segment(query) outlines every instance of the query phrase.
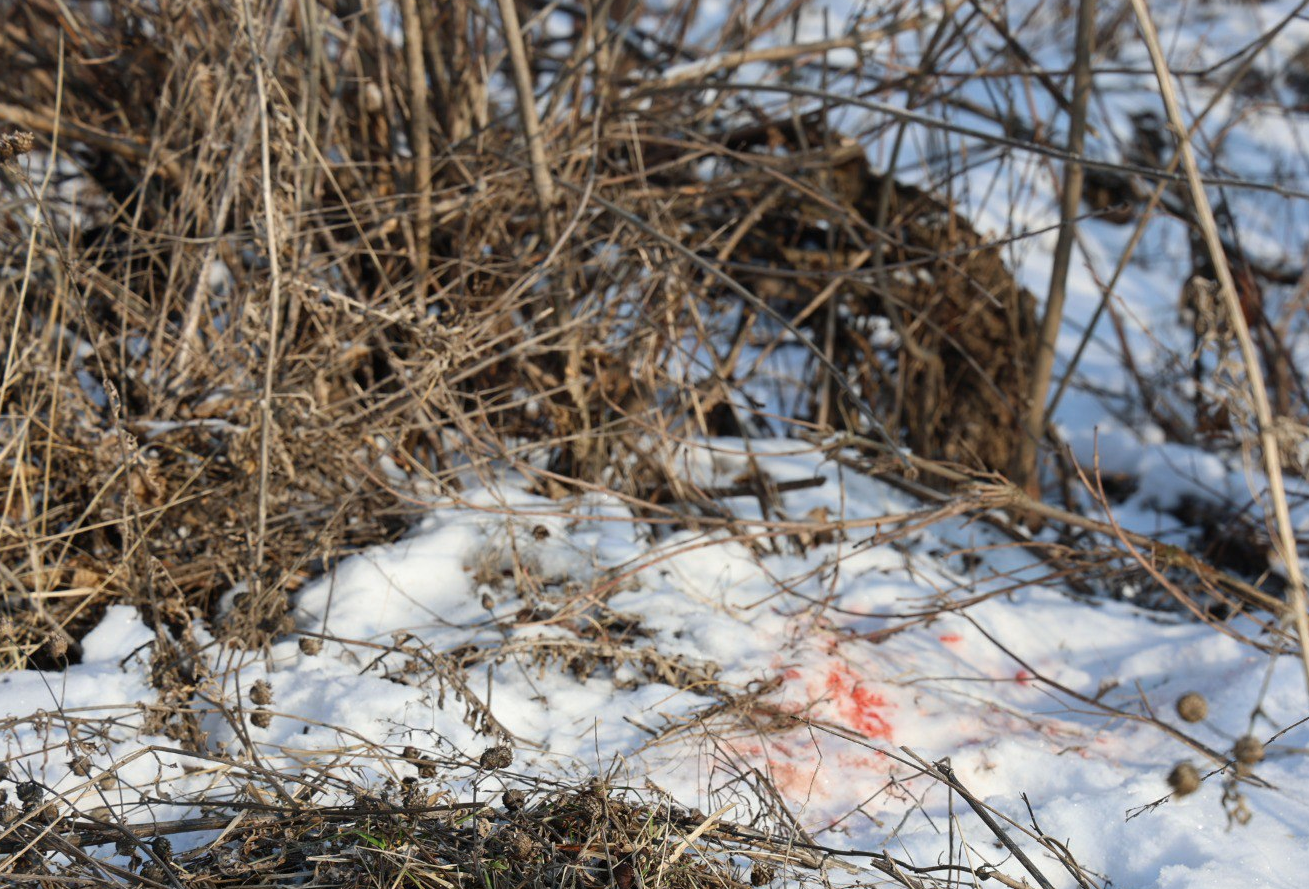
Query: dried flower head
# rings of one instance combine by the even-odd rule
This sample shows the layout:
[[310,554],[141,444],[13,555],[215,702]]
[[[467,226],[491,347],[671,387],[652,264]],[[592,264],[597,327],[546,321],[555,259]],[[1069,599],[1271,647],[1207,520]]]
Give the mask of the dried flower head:
[[56,661],[65,659],[68,649],[68,641],[61,635],[53,635],[47,642],[45,648],[48,655]]
[[1176,703],[1177,712],[1181,719],[1189,723],[1196,723],[1205,719],[1208,715],[1208,704],[1204,696],[1197,692],[1190,692],[1181,696]]
[[273,692],[271,686],[266,680],[260,679],[253,684],[250,693],[250,700],[255,704],[261,706],[270,705],[273,701]]
[[1167,780],[1174,794],[1179,798],[1188,795],[1200,788],[1201,780],[1198,771],[1191,762],[1181,762],[1176,765],[1170,773]]
[[28,153],[32,151],[35,145],[35,137],[31,132],[19,131],[10,134],[0,135],[0,161],[9,160]]
[[1265,756],[1264,744],[1252,735],[1246,735],[1239,738],[1235,743],[1233,749],[1233,758],[1239,763],[1246,765],[1253,765],[1263,760]]
[[506,745],[497,745],[483,751],[479,758],[479,766],[485,770],[494,770],[508,767],[513,761],[513,749]]
[[530,836],[520,830],[509,830],[504,837],[504,843],[508,856],[514,860],[523,861],[530,859],[535,849],[535,844]]

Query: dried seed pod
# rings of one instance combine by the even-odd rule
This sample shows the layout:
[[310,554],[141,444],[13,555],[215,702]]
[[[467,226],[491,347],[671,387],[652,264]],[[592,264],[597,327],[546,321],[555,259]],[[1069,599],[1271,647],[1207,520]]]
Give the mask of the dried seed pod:
[[1233,758],[1239,763],[1246,765],[1253,765],[1263,760],[1265,756],[1265,751],[1263,743],[1252,735],[1244,735],[1236,741],[1233,748]]
[[1180,798],[1196,791],[1201,786],[1201,780],[1197,769],[1189,762],[1181,762],[1176,765],[1168,776],[1168,783],[1175,795]]
[[510,858],[520,861],[525,861],[531,858],[535,848],[535,844],[527,834],[518,830],[510,830],[504,838],[506,851]]
[[322,640],[315,637],[301,636],[299,640],[299,648],[302,653],[308,656],[316,656],[322,651]]
[[1197,723],[1208,717],[1208,706],[1207,701],[1203,695],[1197,692],[1188,692],[1180,697],[1176,704],[1176,710],[1181,719],[1189,723]]
[[35,145],[35,138],[32,132],[18,131],[11,133],[0,135],[0,161],[6,161],[31,152]]
[[479,758],[479,766],[485,770],[494,770],[508,767],[513,761],[513,749],[506,745],[497,745],[483,751]]
[[520,811],[525,807],[526,799],[526,795],[523,790],[515,789],[505,790],[502,796],[502,803],[506,811],[513,813]]
[[75,775],[81,777],[85,777],[89,775],[91,768],[91,762],[90,757],[83,755],[69,761],[68,766],[69,770]]
[[44,789],[37,782],[26,781],[18,784],[16,788],[16,795],[25,808],[29,808],[41,802],[44,796]]
[[67,640],[61,635],[54,635],[47,642],[45,648],[47,653],[52,659],[59,660],[63,660],[67,654],[68,646]]
[[261,706],[271,705],[273,701],[273,692],[270,684],[266,680],[260,679],[254,683],[249,695],[251,701],[255,704]]
[[164,861],[171,861],[173,850],[171,842],[166,836],[158,836],[151,842],[151,849],[157,857]]
[[772,882],[775,876],[775,871],[774,867],[766,863],[759,861],[754,861],[752,865],[749,879],[751,886],[756,887],[763,886]]
[[262,729],[268,728],[271,722],[272,715],[270,711],[262,708],[259,708],[250,713],[249,718],[250,722],[255,726]]
[[536,525],[532,530],[532,535],[535,540],[540,541],[547,539],[550,535],[549,529],[543,525]]

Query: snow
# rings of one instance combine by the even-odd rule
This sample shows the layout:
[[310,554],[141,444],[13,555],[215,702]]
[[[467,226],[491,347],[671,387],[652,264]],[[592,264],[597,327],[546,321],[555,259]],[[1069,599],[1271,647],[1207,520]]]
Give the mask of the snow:
[[[1309,779],[1305,725],[1280,736],[1255,772],[1269,787],[1241,787],[1254,818],[1248,826],[1228,826],[1220,773],[1193,795],[1128,818],[1129,812],[1168,795],[1164,777],[1180,759],[1213,765],[1139,716],[1152,713],[1219,752],[1252,727],[1264,739],[1306,715],[1304,687],[1294,659],[1268,657],[1198,624],[1112,602],[1086,603],[1053,586],[1009,588],[1033,560],[988,529],[948,519],[896,541],[877,543],[859,519],[913,512],[913,499],[786,442],[752,443],[758,467],[775,480],[824,477],[823,485],[784,494],[781,512],[794,517],[823,506],[859,529],[804,551],[785,536],[750,541],[725,530],[680,531],[655,539],[616,501],[597,497],[566,504],[530,495],[511,481],[438,505],[409,538],[350,558],[295,597],[297,630],[262,653],[208,647],[213,680],[230,706],[264,678],[274,693],[269,727],[246,726],[262,761],[296,769],[321,759],[349,769],[361,785],[415,772],[398,754],[407,744],[470,764],[499,738],[482,713],[510,735],[518,770],[571,779],[606,772],[637,785],[646,779],[684,804],[710,811],[735,800],[734,819],[749,814],[735,784],[765,774],[816,841],[842,848],[891,849],[921,865],[947,856],[941,820],[954,817],[973,857],[1007,867],[985,832],[937,783],[917,775],[902,747],[928,760],[949,757],[963,784],[992,807],[1026,825],[1025,794],[1043,830],[1066,841],[1081,864],[1121,885],[1228,887],[1237,875],[1250,885],[1285,886],[1309,863],[1309,804],[1297,790]],[[148,682],[154,635],[131,608],[114,605],[84,642],[84,660],[57,675],[27,671],[0,676],[2,711],[15,718],[39,711],[116,718],[111,738],[92,745],[96,770],[146,749],[120,771],[120,786],[107,801],[138,821],[184,811],[187,796],[213,791],[214,779],[163,738],[137,734],[157,693]],[[9,722],[6,754],[16,768],[69,792],[87,783],[69,772],[65,747],[72,721]],[[688,466],[723,485],[745,459],[734,442],[721,440],[688,457]],[[639,631],[624,640],[579,634],[600,603]],[[1172,715],[1175,699],[1193,689],[1209,698],[1209,719],[1189,727]],[[244,742],[216,712],[203,723],[213,749],[237,757]],[[491,654],[470,667],[459,687],[441,661],[471,644]],[[587,645],[622,655],[582,669],[570,658]],[[921,619],[951,600],[989,595],[963,612]],[[1058,886],[1074,885],[1038,847],[1026,844]],[[300,650],[300,631],[328,640],[317,656]],[[970,547],[984,553],[966,576],[954,554]],[[159,795],[163,785],[174,806],[138,803],[133,795]],[[749,707],[723,713],[719,702],[748,694]],[[458,787],[471,776],[454,768],[447,775]],[[744,529],[762,530],[758,517],[743,515]],[[1084,696],[1076,700],[1041,678]]]
[[[921,775],[904,748],[930,761],[946,756],[971,793],[1024,826],[1028,802],[1044,832],[1064,842],[1083,866],[1118,885],[1187,889],[1300,886],[1309,865],[1308,697],[1295,659],[1268,655],[1189,620],[1110,601],[1090,602],[1049,581],[1034,556],[984,525],[949,518],[888,539],[922,504],[889,485],[855,474],[794,441],[715,440],[688,444],[680,457],[688,482],[722,486],[755,467],[775,481],[824,478],[821,485],[780,495],[780,518],[798,520],[820,509],[849,525],[846,536],[807,547],[769,527],[755,498],[728,499],[735,526],[656,533],[617,499],[596,495],[562,503],[531,494],[514,476],[441,502],[406,539],[349,558],[294,597],[295,630],[261,652],[205,646],[209,681],[195,702],[214,753],[239,758],[249,737],[266,764],[293,769],[328,761],[366,785],[417,772],[399,753],[408,744],[450,759],[443,774],[457,789],[472,786],[477,755],[507,733],[520,771],[569,779],[607,773],[709,812],[735,800],[734,820],[747,821],[752,798],[737,789],[766,775],[798,822],[821,844],[870,851],[887,849],[922,866],[948,860],[990,861],[1016,879],[1022,872],[946,787]],[[132,607],[114,605],[83,641],[82,661],[61,672],[0,673],[0,742],[15,774],[35,776],[80,807],[110,806],[135,822],[182,816],[193,798],[231,787],[150,723],[151,663],[159,639]],[[1120,407],[1136,389],[1104,328],[1080,368],[1100,393],[1069,392],[1054,420],[1079,463],[1147,480],[1114,513],[1125,528],[1162,536],[1161,514],[1188,497],[1244,503],[1263,478],[1240,457],[1166,440],[1156,425]],[[1174,303],[1186,247],[1180,224],[1161,219],[1117,289],[1129,352],[1148,378],[1178,373],[1169,356],[1189,349]],[[975,165],[958,195],[983,231],[1046,230],[1058,219],[1052,182],[1024,158]],[[1178,68],[1211,65],[1247,43],[1291,7],[1281,1],[1258,6],[1153,5]],[[1202,132],[1234,124],[1222,160],[1234,175],[1302,181],[1304,120],[1272,114],[1247,116],[1224,100]],[[1237,785],[1252,816],[1247,826],[1230,822],[1222,772],[1190,796],[1166,800],[1168,770],[1187,759],[1207,774],[1215,764],[1153,719],[1222,754],[1247,732],[1271,742],[1255,783]],[[1130,231],[1089,220],[1073,266],[1060,374]],[[1245,246],[1275,260],[1300,256],[1305,204],[1237,194]],[[1098,77],[1096,157],[1119,157],[1131,113],[1160,107],[1148,77],[1121,74]],[[240,707],[258,679],[273,687],[270,724],[236,729],[209,701]],[[1013,247],[1024,283],[1045,293],[1053,230]],[[796,39],[816,41],[853,16],[851,4],[834,4],[831,17],[804,16]],[[117,786],[105,789],[70,771],[75,749],[92,755],[93,776],[117,763]],[[1174,701],[1191,690],[1207,697],[1208,719],[1188,726],[1174,714]],[[1041,65],[1063,67],[1069,35],[1046,23],[1059,38],[1032,47]],[[931,170],[927,140],[908,139],[900,170]],[[1075,885],[1043,848],[1020,840],[1058,887]],[[1269,58],[1288,58],[1309,34],[1302,21],[1280,36]],[[803,376],[803,360],[778,350],[779,380]],[[1142,68],[1144,49],[1127,45],[1115,64]],[[1035,94],[1033,109],[1062,126],[1047,96]],[[100,382],[83,373],[84,390],[103,405]],[[727,15],[729,4],[712,3],[700,24]],[[908,31],[886,48],[912,49],[918,36]],[[302,651],[301,638],[325,640],[316,656]],[[1209,93],[1187,81],[1193,110]],[[947,845],[950,823],[968,851]],[[1303,499],[1309,485],[1292,479],[1292,495]],[[107,719],[105,738],[86,729]]]

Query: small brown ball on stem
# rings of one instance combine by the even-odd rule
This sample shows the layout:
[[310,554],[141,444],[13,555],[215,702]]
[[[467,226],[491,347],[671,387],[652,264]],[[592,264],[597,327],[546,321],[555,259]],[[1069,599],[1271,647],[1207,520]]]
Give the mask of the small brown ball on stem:
[[1252,735],[1244,735],[1236,741],[1233,748],[1233,758],[1239,763],[1246,765],[1252,765],[1263,760],[1265,756],[1265,751],[1263,743]]
[[1180,697],[1176,704],[1177,713],[1186,723],[1197,723],[1208,717],[1208,704],[1204,696],[1197,692],[1189,692]]
[[261,679],[254,683],[250,692],[250,700],[255,704],[261,706],[270,705],[273,701],[273,692],[270,683],[265,680]]
[[1197,769],[1189,762],[1181,762],[1176,765],[1168,776],[1167,781],[1176,797],[1184,797],[1196,791],[1201,786],[1201,779]]
[[479,766],[485,770],[494,770],[508,767],[513,761],[513,749],[506,745],[497,745],[483,751],[479,758]]

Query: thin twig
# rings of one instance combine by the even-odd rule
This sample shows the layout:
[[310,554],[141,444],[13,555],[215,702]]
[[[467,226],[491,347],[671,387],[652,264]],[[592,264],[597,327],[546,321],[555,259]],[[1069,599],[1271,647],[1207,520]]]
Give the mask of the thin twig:
[[275,211],[272,179],[270,133],[268,118],[268,97],[264,73],[265,57],[254,32],[254,22],[248,0],[242,0],[246,34],[249,38],[258,97],[258,119],[260,131],[261,180],[269,266],[269,280],[268,341],[265,353],[263,390],[259,405],[260,417],[258,505],[252,587],[257,592],[261,590],[260,578],[263,570],[267,535],[271,440],[273,419],[272,406],[275,371],[277,367],[279,324],[281,312],[281,279],[278,237],[278,219]]

